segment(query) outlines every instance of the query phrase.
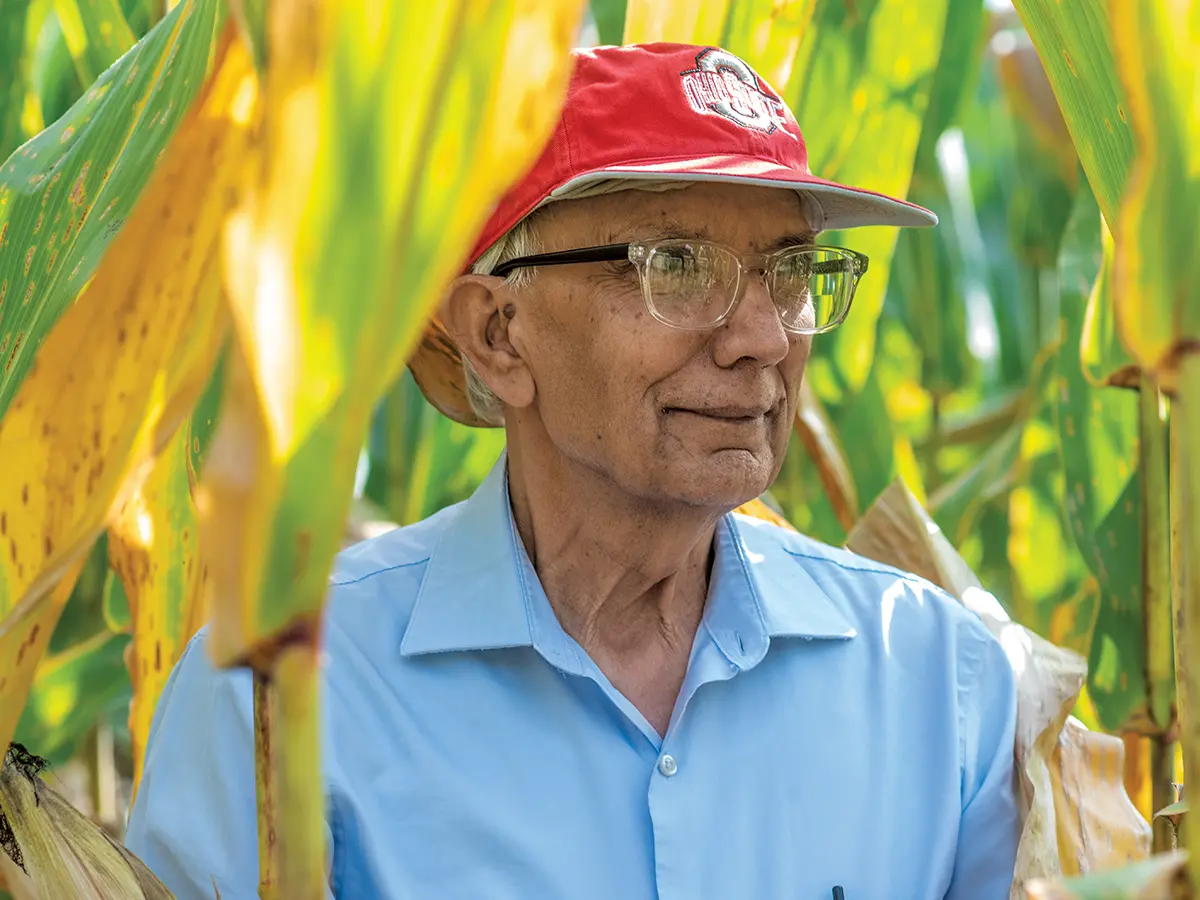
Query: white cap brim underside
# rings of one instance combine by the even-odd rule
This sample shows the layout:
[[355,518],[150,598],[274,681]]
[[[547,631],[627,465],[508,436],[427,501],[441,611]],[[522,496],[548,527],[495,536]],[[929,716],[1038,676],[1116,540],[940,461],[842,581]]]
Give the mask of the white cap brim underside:
[[816,208],[809,211],[810,217],[819,218],[820,222],[812,222],[815,231],[835,230],[867,226],[928,227],[936,225],[939,221],[934,213],[876,194],[836,185],[787,181],[778,179],[727,174],[670,172],[628,171],[610,169],[580,175],[554,190],[546,201],[571,199],[603,192],[596,189],[605,181],[706,182],[730,183],[792,190],[811,199]]

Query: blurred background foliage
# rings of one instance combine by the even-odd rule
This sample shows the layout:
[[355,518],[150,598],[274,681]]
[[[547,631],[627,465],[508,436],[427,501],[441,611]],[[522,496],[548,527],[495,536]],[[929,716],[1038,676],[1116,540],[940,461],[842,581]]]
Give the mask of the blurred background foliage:
[[[848,523],[823,486],[822,471],[840,454],[860,512],[897,476],[902,477],[985,584],[1017,620],[1055,642],[1090,656],[1089,690],[1076,711],[1090,727],[1152,733],[1147,723],[1137,483],[1137,394],[1089,381],[1080,359],[1088,302],[1103,268],[1100,213],[1032,44],[1012,6],[1003,0],[817,0],[784,5],[810,17],[805,41],[766,46],[775,70],[762,70],[792,105],[807,137],[815,172],[906,195],[940,214],[940,228],[896,234],[870,228],[827,238],[870,253],[873,265],[845,330],[817,340],[808,382],[814,403],[831,427],[823,458],[796,439],[770,496],[797,528],[833,544],[844,542]],[[107,754],[124,773],[133,769],[128,724],[131,689],[125,663],[130,618],[102,540],[88,558],[38,675],[16,737],[57,764]],[[0,159],[62,115],[100,74],[170,9],[159,0],[0,0]],[[408,524],[469,496],[504,446],[502,432],[455,425],[427,405],[406,371],[379,406],[360,466],[350,541],[392,523]],[[773,4],[734,2],[718,36],[703,36],[749,56]],[[626,23],[626,0],[594,0],[579,43],[620,43]],[[1150,817],[1147,744],[1131,733],[1127,784],[1146,817]],[[95,809],[121,808],[125,798],[103,797],[93,788]]]

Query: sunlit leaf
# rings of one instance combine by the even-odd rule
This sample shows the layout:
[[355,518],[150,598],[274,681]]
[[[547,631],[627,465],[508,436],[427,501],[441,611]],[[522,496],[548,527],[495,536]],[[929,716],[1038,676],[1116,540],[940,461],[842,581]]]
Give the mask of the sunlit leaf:
[[122,55],[134,45],[134,36],[116,0],[54,0],[56,12],[81,83],[89,85]]
[[[0,543],[8,546],[0,558],[0,612],[48,608],[45,597],[65,571],[79,563],[100,532],[123,487],[136,486],[203,390],[224,334],[216,244],[230,189],[242,178],[255,95],[251,64],[238,44],[226,41],[220,67],[174,138],[130,218],[109,247],[95,276],[42,344],[34,364],[0,423],[0,456],[5,470],[20,475],[0,480]],[[13,657],[2,655],[0,671]],[[0,744],[12,733],[0,730]]]
[[0,169],[0,416],[4,415],[43,340],[95,271],[100,259],[148,181],[153,167],[203,81],[219,6],[215,0],[185,0],[130,53],[101,77],[70,112],[15,153]]
[[1113,34],[1105,10],[1105,0],[1013,0],[1015,5],[1037,50],[1056,96],[1093,191],[1107,220],[1113,222],[1132,156],[1133,142],[1116,70],[1113,48]]
[[[460,264],[493,199],[538,152],[557,116],[582,5],[572,0],[555,4],[463,2],[433,5],[398,4],[381,24],[356,5],[346,5],[323,33],[331,43],[314,58],[284,52],[286,47],[311,45],[300,38],[271,47],[266,146],[274,149],[252,194],[231,224],[226,257],[238,342],[199,501],[213,581],[215,654],[222,662],[249,658],[269,669],[273,641],[310,634],[319,614],[330,566],[340,543],[359,452],[376,400],[395,379],[444,285]],[[381,97],[385,105],[404,104],[405,116],[379,116]]]
[[164,449],[144,482],[116,508],[109,529],[108,545],[110,562],[122,585],[132,623],[133,641],[130,665],[134,696],[129,716],[134,786],[140,781],[151,720],[161,692],[186,643],[205,621],[201,595],[207,571],[198,553],[198,527],[196,510],[191,497],[191,484],[194,478],[190,465],[191,428],[184,425]]

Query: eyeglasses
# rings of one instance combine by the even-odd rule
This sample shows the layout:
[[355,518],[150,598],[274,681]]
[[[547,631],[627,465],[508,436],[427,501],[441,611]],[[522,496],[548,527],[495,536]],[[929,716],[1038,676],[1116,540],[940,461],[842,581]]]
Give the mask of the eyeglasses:
[[868,256],[845,248],[807,245],[787,248],[768,255],[740,255],[724,245],[702,240],[670,239],[656,241],[615,244],[520,257],[500,264],[490,274],[504,277],[517,268],[608,261],[629,261],[638,273],[645,304],[652,317],[669,326],[696,330],[714,328],[728,320],[740,300],[742,277],[754,272],[761,273],[785,329],[796,334],[812,335],[829,331],[845,320],[859,281],[868,269]]

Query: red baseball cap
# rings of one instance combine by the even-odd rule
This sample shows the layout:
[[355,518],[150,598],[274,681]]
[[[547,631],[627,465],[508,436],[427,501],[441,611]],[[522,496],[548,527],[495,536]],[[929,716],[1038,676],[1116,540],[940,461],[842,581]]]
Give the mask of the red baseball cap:
[[[501,198],[469,255],[470,264],[532,211],[548,203],[594,193],[599,182],[636,180],[695,182],[710,181],[789,189],[803,194],[816,231],[872,225],[931,226],[938,222],[933,212],[900,199],[822,179],[810,173],[805,140],[793,115],[775,91],[742,60],[721,48],[668,43],[583,48],[573,52],[574,69],[558,125],[536,164]],[[434,321],[408,365],[426,397],[445,414],[465,424],[482,424],[467,402],[459,353],[439,323]]]

